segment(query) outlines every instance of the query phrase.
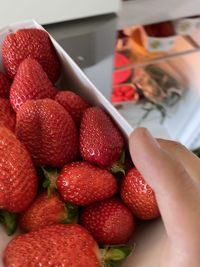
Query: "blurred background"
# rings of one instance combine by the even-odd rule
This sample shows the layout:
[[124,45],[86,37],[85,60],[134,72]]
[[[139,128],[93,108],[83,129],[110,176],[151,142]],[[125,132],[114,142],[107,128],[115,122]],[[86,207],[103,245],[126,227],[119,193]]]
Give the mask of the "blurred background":
[[111,102],[133,127],[146,126],[155,136],[178,140],[191,149],[197,149],[200,145],[200,20],[200,0],[170,0],[166,1],[158,0],[128,0],[124,1],[116,0],[86,0],[82,1],[72,0],[43,1],[35,0],[20,0],[14,1],[8,0],[0,2],[1,6],[0,27],[19,21],[34,19],[45,27],[81,68],[96,86]]

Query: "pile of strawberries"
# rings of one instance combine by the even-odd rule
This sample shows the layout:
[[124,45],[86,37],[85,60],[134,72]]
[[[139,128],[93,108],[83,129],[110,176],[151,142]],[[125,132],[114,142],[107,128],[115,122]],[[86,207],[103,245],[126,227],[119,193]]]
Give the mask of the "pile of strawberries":
[[137,90],[132,84],[128,85],[130,84],[125,85],[121,84],[122,85],[118,85],[118,87],[113,88],[112,97],[112,102],[114,103],[116,102],[131,101],[135,100],[136,94],[136,90]]
[[127,153],[124,157],[125,142],[121,133],[109,116],[102,108],[93,106],[72,91],[66,90],[59,90],[54,86],[61,73],[61,66],[59,59],[48,35],[45,31],[37,29],[22,29],[7,35],[3,43],[2,53],[3,63],[6,74],[0,72],[0,220],[6,227],[9,234],[13,233],[16,227],[15,221],[22,232],[9,243],[4,251],[3,262],[6,267],[45,267],[49,266],[78,267],[103,267],[115,266],[114,262],[122,259],[131,252],[131,247],[126,245],[135,230],[136,218],[147,220],[159,217],[159,212],[153,191],[145,182],[143,178],[130,161]]

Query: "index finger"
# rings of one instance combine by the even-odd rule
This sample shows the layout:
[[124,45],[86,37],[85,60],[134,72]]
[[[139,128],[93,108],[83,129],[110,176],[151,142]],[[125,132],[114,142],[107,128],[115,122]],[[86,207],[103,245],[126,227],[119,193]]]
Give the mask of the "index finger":
[[180,161],[164,150],[160,144],[149,134],[147,130],[141,128],[134,131],[130,138],[130,152],[134,163],[149,185],[154,189],[161,214],[163,219],[169,236],[176,238],[181,242],[186,239],[187,233],[189,238],[192,234],[196,235],[190,231],[196,231],[196,223],[198,218],[197,214],[199,213],[199,191],[188,173]]
[[194,154],[181,144],[177,142],[168,140],[161,139],[157,139],[158,142],[162,149],[163,149],[173,156],[174,157],[180,162],[181,162],[184,167],[189,174],[191,178],[199,184],[200,182],[200,159]]

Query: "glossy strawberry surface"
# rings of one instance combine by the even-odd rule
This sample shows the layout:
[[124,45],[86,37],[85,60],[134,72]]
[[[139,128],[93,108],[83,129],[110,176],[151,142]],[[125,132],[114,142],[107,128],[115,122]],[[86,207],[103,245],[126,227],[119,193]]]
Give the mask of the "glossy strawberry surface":
[[82,156],[85,160],[103,167],[107,167],[111,165],[118,160],[123,149],[124,145],[124,141],[122,136],[119,130],[115,125],[108,114],[99,107],[92,107],[87,109],[84,113],[81,121],[80,134],[80,150]]
[[12,240],[7,247],[4,254],[4,263],[5,267],[42,267],[90,267],[101,267],[98,252],[98,248],[96,243],[90,234],[82,227],[78,225],[51,225],[53,226],[48,226],[36,231],[21,235]]
[[147,184],[142,176],[136,168],[131,168],[123,179],[121,185],[121,197],[124,202],[137,217],[141,219],[146,220],[157,218],[160,215],[155,195],[151,187]]
[[117,184],[114,176],[106,170],[102,169],[98,167],[94,166],[87,162],[75,162],[64,166],[61,172],[57,179],[57,188],[64,200],[74,204],[81,205],[87,205],[96,201],[102,200],[112,196],[116,193],[117,188]]
[[8,128],[9,129],[14,132],[15,130],[16,119],[16,115],[10,104],[9,100],[1,98],[0,99],[0,126],[4,126]]
[[32,160],[28,152],[25,148],[23,144],[19,141],[11,131],[4,127],[0,127],[0,189],[0,208],[12,212],[20,212],[28,208],[35,196],[37,192],[37,186],[38,182],[35,170],[33,165]]
[[89,106],[89,104],[83,99],[72,91],[62,91],[58,92],[55,98],[55,100],[63,106],[70,114],[74,120],[77,126],[79,126],[83,113]]
[[118,245],[127,243],[133,233],[135,227],[135,223],[134,218],[131,212],[118,198],[112,198],[101,201],[95,203],[83,208],[81,212],[80,222],[92,235],[98,243],[106,245]]
[[35,99],[54,98],[56,92],[53,86],[53,85],[49,79],[41,66],[36,60],[32,59],[25,59],[20,65],[11,87],[10,92],[10,101],[13,108],[16,112],[17,112],[23,103],[24,103],[28,100]]
[[16,130],[16,134],[21,141],[25,144],[31,155],[35,163],[40,166],[47,165],[54,167],[62,167],[63,165],[76,159],[78,152],[78,135],[77,130],[75,124],[73,120],[67,111],[59,104],[55,101],[50,99],[44,99],[40,100],[30,100],[25,103],[21,108],[17,114]]
[[38,61],[42,66],[44,70],[47,74],[49,78],[53,83],[57,81],[60,75],[61,71],[61,66],[58,57],[49,37],[48,33],[43,30],[37,29],[33,29],[21,29],[16,31],[16,33],[12,33],[8,34],[4,40],[2,50],[3,62],[6,70],[10,77],[14,78],[17,72],[18,67],[23,60],[27,58],[32,58]]
[[19,223],[21,229],[26,232],[33,231],[45,226],[53,224],[60,223],[66,219],[67,215],[65,211],[65,205],[63,201],[61,199],[58,194],[52,192],[50,196],[47,195],[47,191],[39,194],[30,207],[20,216]]

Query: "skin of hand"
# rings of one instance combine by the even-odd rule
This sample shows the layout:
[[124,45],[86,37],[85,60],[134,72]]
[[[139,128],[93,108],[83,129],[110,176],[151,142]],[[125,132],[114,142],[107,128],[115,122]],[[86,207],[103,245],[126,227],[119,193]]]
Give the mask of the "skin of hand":
[[160,261],[160,267],[200,267],[200,159],[182,145],[176,142],[153,138],[146,128],[137,128],[131,135],[129,141],[129,147],[132,159],[136,167],[144,177],[146,181],[154,190],[158,204],[167,234],[167,239]]

